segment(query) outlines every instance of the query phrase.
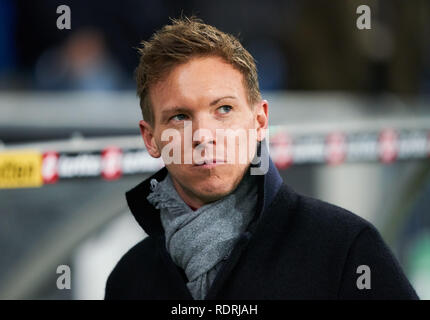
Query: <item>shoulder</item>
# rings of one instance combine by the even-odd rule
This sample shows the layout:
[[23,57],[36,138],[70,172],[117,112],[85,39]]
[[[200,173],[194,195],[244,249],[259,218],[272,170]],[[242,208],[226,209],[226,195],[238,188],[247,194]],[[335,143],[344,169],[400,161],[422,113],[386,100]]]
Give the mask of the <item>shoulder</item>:
[[[385,298],[389,299],[396,298],[413,299],[417,297],[395,256],[373,224],[349,210],[316,198],[297,193],[287,185],[283,184],[278,195],[275,200],[274,207],[276,212],[278,224],[283,225],[282,229],[284,237],[295,244],[300,250],[299,254],[306,255],[314,263],[319,262],[320,271],[325,270],[322,266],[327,266],[327,270],[336,270],[335,282],[339,284],[337,297],[354,299],[359,298]],[[357,289],[357,271],[360,266],[367,266],[372,272],[372,292]]]
[[[148,236],[140,241],[126,252],[114,267],[109,276],[106,283],[105,294],[105,299],[116,299],[117,296],[122,297],[126,297],[131,294],[130,289],[139,277],[143,274],[145,270],[151,266],[151,261],[154,261],[156,252],[155,247],[155,240]],[[127,288],[128,292],[123,292],[124,288]]]
[[370,222],[351,211],[347,209],[320,199],[305,195],[295,191],[288,185],[283,183],[274,201],[273,208],[281,214],[281,218],[285,219],[286,225],[295,227],[293,228],[309,235],[318,236],[337,237],[341,239],[349,238],[350,240],[354,238],[361,232],[366,229],[376,230]]
[[267,223],[270,230],[276,237],[277,241],[281,241],[287,245],[293,245],[301,250],[297,253],[308,259],[315,259],[321,262],[328,257],[333,261],[337,261],[341,265],[346,258],[351,247],[360,234],[366,230],[370,230],[373,236],[379,234],[375,227],[368,221],[350,210],[322,200],[296,192],[289,186],[284,183],[281,187],[271,206],[269,208]]

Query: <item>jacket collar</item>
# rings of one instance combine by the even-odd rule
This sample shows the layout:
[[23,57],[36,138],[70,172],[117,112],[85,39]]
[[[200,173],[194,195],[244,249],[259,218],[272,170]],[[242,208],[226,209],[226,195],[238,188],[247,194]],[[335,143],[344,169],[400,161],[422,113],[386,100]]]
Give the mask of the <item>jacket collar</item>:
[[[165,166],[154,174],[125,193],[127,203],[133,215],[138,223],[149,236],[160,236],[164,234],[164,230],[161,223],[159,212],[146,198],[151,191],[150,186],[151,179],[155,179],[159,181],[163,180],[166,176],[168,172]],[[267,165],[269,169],[259,172],[264,174],[259,175],[259,191],[257,208],[257,217],[261,217],[273,200],[283,182],[276,167],[270,158],[267,146],[265,139],[258,147],[257,153],[262,161],[256,166],[250,165],[257,170],[261,170]]]

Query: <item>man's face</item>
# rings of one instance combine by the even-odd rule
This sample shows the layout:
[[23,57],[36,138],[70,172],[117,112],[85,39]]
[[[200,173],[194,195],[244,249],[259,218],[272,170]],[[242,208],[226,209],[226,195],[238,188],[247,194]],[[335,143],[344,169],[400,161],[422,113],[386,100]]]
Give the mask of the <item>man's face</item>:
[[[180,150],[180,163],[166,163],[165,157],[163,157],[176,189],[187,204],[197,208],[204,204],[220,199],[233,191],[241,180],[250,163],[255,152],[257,141],[265,138],[261,128],[267,128],[267,101],[262,101],[253,106],[249,105],[242,74],[221,58],[211,56],[193,58],[186,63],[175,67],[164,79],[150,88],[150,98],[152,103],[154,122],[152,126],[144,121],[140,121],[141,132],[149,153],[155,157],[161,156],[169,143],[178,145]],[[237,137],[232,140],[220,139],[219,132],[240,132],[246,132],[246,141]],[[180,139],[163,141],[162,134],[173,130],[178,132]],[[256,136],[248,134],[250,129],[256,131]],[[187,149],[185,139],[191,140]],[[191,137],[187,136],[186,132],[193,133]],[[184,159],[192,159],[190,164]],[[200,165],[206,159],[206,164]]]

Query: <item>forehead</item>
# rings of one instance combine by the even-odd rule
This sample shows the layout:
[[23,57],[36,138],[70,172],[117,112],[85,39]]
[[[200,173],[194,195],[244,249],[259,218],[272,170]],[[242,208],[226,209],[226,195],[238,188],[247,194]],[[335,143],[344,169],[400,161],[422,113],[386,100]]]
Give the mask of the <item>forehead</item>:
[[176,66],[169,72],[165,78],[157,83],[151,88],[150,93],[152,104],[155,108],[154,113],[160,112],[167,107],[182,105],[191,106],[195,104],[206,104],[222,96],[236,96],[238,100],[246,99],[246,94],[242,74],[231,65],[219,57],[209,56],[211,57],[196,57],[183,64]]

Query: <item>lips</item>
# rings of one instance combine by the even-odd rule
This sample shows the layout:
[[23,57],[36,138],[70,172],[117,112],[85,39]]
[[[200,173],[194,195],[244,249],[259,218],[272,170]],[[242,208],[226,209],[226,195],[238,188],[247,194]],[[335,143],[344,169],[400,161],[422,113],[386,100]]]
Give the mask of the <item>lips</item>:
[[210,166],[217,165],[221,164],[225,162],[223,159],[205,159],[203,160],[205,161],[200,164],[194,164],[194,166],[199,166],[197,167],[206,166]]

